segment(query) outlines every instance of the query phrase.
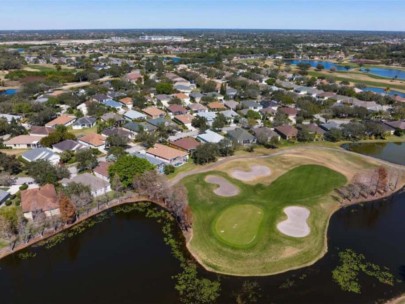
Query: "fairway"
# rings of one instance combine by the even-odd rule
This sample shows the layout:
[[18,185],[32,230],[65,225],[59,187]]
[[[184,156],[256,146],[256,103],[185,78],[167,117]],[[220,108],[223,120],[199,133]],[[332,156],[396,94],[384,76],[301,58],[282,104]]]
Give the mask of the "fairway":
[[236,247],[248,247],[252,245],[256,239],[261,224],[263,219],[263,210],[259,207],[252,205],[237,205],[228,208],[221,213],[215,221],[214,230],[216,234],[221,240],[230,245]]

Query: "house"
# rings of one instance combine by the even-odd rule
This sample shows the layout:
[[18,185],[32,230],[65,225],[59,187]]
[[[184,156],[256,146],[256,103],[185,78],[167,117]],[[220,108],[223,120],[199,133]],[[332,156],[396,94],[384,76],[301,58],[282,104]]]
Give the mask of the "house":
[[46,148],[37,148],[28,151],[22,154],[21,157],[28,162],[32,162],[40,160],[45,160],[49,162],[54,165],[58,164],[60,161],[60,156],[55,153],[50,149]]
[[21,191],[21,205],[24,217],[30,220],[34,219],[36,213],[40,212],[44,212],[46,217],[59,216],[60,214],[58,197],[55,188],[53,184],[47,184],[39,188],[33,189],[29,189]]
[[242,107],[245,109],[252,110],[257,112],[261,110],[263,107],[262,105],[255,101],[251,100],[245,100],[241,102]]
[[384,121],[384,125],[385,124],[390,127],[395,129],[396,130],[400,130],[404,131],[405,129],[405,121]]
[[156,98],[157,102],[162,104],[162,105],[166,107],[170,104],[167,103],[171,100],[171,96],[164,94],[160,94],[156,96]]
[[212,110],[213,111],[221,111],[226,109],[224,104],[219,102],[212,102],[207,105],[208,109]]
[[223,101],[224,100],[224,96],[216,92],[211,92],[204,94],[208,97],[213,98],[219,101]]
[[316,124],[312,123],[311,124],[305,125],[309,133],[314,134],[315,138],[315,140],[322,140],[326,132]]
[[239,117],[239,113],[238,115],[234,110],[226,110],[220,113],[223,115],[224,115],[224,116],[230,124],[233,123],[234,119],[237,117]]
[[123,138],[132,139],[136,138],[135,137],[133,133],[133,132],[127,130],[123,128],[119,128],[111,127],[112,128],[107,128],[104,130],[103,130],[101,134],[105,137],[114,136],[119,136]]
[[125,118],[129,120],[145,120],[147,117],[148,116],[140,112],[134,110],[130,110],[124,113],[124,118]]
[[213,122],[216,117],[216,113],[214,112],[199,112],[201,113],[197,113],[196,116],[200,117],[204,117],[207,121],[208,126],[209,125],[212,125]]
[[96,118],[92,117],[80,117],[82,118],[78,118],[73,124],[72,128],[77,130],[78,129],[91,128],[95,126],[96,122]]
[[0,190],[0,206],[5,202],[7,201],[10,196],[10,193],[6,191]]
[[118,124],[125,122],[125,119],[119,114],[111,112],[104,114],[101,116],[101,120],[105,122],[109,122],[111,120]]
[[97,94],[93,96],[92,99],[93,101],[97,102],[102,103],[110,98],[107,95],[103,94]]
[[157,128],[158,127],[161,125],[168,126],[172,123],[170,121],[163,118],[155,118],[157,119],[153,119],[147,120],[147,123]]
[[109,172],[108,170],[111,164],[111,163],[106,162],[104,161],[100,161],[98,165],[93,170],[95,176],[108,182],[109,182],[110,178],[109,177]]
[[99,134],[95,133],[90,133],[78,139],[79,143],[81,143],[88,147],[93,148],[101,149],[101,150],[105,148],[105,141],[106,141],[105,137]]
[[50,127],[40,126],[32,126],[30,131],[29,135],[33,136],[44,137],[48,136],[51,133],[55,131],[54,129]]
[[188,112],[189,111],[182,106],[175,104],[168,106],[167,109],[172,115],[178,115],[187,114]]
[[123,126],[123,129],[127,130],[133,133],[138,133],[142,130],[146,132],[152,132],[156,130],[157,128],[157,127],[150,124],[146,123],[129,122]]
[[197,137],[198,140],[205,143],[218,143],[225,138],[224,137],[224,136],[210,130],[206,130],[205,133],[199,134]]
[[178,115],[174,116],[174,121],[179,123],[180,124],[184,125],[186,128],[191,129],[192,129],[192,121],[194,118],[194,116],[190,114],[187,113],[187,114]]
[[190,97],[187,95],[183,93],[179,93],[171,95],[175,98],[177,98],[181,100],[182,102],[183,103],[187,105],[190,103]]
[[296,121],[296,117],[298,113],[297,109],[289,107],[282,107],[277,110],[287,115],[289,120],[291,120],[294,124]]
[[295,128],[289,125],[283,125],[275,128],[275,130],[283,139],[290,140],[294,140],[297,138],[298,130]]
[[264,100],[260,102],[260,105],[264,108],[262,109],[266,109],[269,108],[275,111],[281,106],[276,101],[272,100],[268,101],[270,100]]
[[228,109],[235,110],[238,108],[239,104],[239,102],[231,100],[227,101],[225,101],[224,104]]
[[77,151],[85,148],[87,147],[74,140],[69,140],[69,139],[58,143],[52,146],[54,152],[58,153],[62,153],[66,151]]
[[260,127],[253,129],[253,133],[254,132],[258,142],[263,143],[267,142],[268,144],[273,138],[277,140],[277,141],[281,139],[280,135],[271,129],[267,127]]
[[233,99],[234,98],[235,98],[238,93],[239,92],[235,89],[230,87],[227,87],[226,90],[226,94],[228,97]]
[[188,106],[188,107],[192,112],[197,113],[207,112],[208,110],[204,105],[197,103],[193,103],[189,105]]
[[142,112],[143,112],[147,115],[153,119],[160,118],[164,118],[166,114],[165,112],[161,110],[156,107],[148,107],[142,110]]
[[160,144],[157,143],[151,148],[146,151],[146,154],[150,156],[154,157],[174,166],[180,166],[187,162],[188,158],[188,153],[186,152]]
[[89,173],[83,173],[85,174],[80,174],[72,178],[68,179],[64,179],[61,181],[62,185],[67,186],[68,184],[73,182],[76,183],[82,184],[89,187],[91,192],[92,196],[97,197],[105,194],[111,191],[111,187],[109,182],[101,178],[99,178]]
[[76,117],[74,116],[62,114],[62,115],[51,121],[45,124],[45,127],[51,127],[53,128],[57,126],[58,125],[69,126],[73,124],[76,119]]
[[227,136],[234,142],[241,145],[251,145],[255,143],[256,143],[256,137],[251,134],[245,130],[241,128],[236,128],[236,129],[229,131],[228,130]]
[[139,82],[143,83],[143,79],[144,79],[142,75],[139,71],[136,71],[129,73],[124,76],[125,80],[127,80],[127,81],[135,84],[135,83]]
[[108,107],[116,109],[118,111],[120,111],[122,109],[123,105],[121,103],[111,99],[106,99],[108,100],[103,101],[103,104]]
[[160,174],[164,174],[164,169],[167,164],[167,163],[152,156],[150,156],[146,154],[138,152],[134,153],[133,153],[130,155],[140,158],[145,159],[155,166],[155,170]]
[[181,82],[177,83],[173,86],[175,90],[176,90],[182,93],[190,94],[191,92],[194,88],[192,85],[187,85],[183,83],[179,83]]
[[4,142],[4,145],[11,148],[16,149],[20,149],[37,148],[41,146],[39,142],[42,138],[41,136],[21,135],[13,138],[9,140]]
[[129,109],[132,109],[133,105],[133,99],[130,97],[126,97],[119,100],[119,102],[123,104],[123,105]]
[[21,116],[16,115],[4,114],[0,114],[0,119],[4,119],[9,123],[10,123],[14,120],[17,121],[21,120]]
[[198,92],[193,92],[188,95],[196,102],[199,103],[204,95]]
[[176,140],[174,141],[170,141],[170,146],[174,147],[175,148],[183,150],[189,153],[189,154],[195,151],[195,149],[202,144],[195,139],[196,138],[191,137],[187,136],[189,137],[184,137]]

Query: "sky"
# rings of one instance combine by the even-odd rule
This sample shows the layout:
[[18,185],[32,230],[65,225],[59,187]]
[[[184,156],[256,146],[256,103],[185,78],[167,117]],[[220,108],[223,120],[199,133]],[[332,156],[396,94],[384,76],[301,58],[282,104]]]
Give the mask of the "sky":
[[0,0],[0,30],[10,30],[69,29],[133,29],[156,28],[219,28],[254,29],[314,29],[337,30],[378,30],[405,31],[405,0]]

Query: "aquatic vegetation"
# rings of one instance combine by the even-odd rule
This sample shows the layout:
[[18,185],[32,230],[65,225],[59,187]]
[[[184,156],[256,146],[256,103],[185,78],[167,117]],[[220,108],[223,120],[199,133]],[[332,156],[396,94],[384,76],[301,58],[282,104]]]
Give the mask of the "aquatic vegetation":
[[359,254],[349,249],[340,252],[339,255],[340,261],[340,265],[332,271],[332,276],[335,281],[339,284],[342,290],[346,291],[361,294],[361,286],[358,278],[360,273],[362,273],[368,276],[373,277],[383,284],[394,285],[394,276],[390,273],[386,267],[382,268],[378,265],[368,262],[363,254]]

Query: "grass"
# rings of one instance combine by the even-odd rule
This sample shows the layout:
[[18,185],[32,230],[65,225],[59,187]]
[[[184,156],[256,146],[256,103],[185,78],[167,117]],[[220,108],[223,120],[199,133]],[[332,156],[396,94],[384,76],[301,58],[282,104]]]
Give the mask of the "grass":
[[251,247],[251,246],[257,238],[258,232],[263,219],[263,210],[257,206],[245,204],[243,205],[238,205],[232,206],[223,211],[214,222],[213,228],[218,238],[219,238],[225,243],[234,247],[242,248]]
[[[316,260],[323,252],[325,248],[325,233],[330,215],[336,210],[337,204],[329,194],[333,189],[346,183],[346,178],[342,174],[322,166],[308,165],[298,166],[281,175],[268,186],[261,184],[248,185],[230,177],[223,170],[189,176],[183,181],[188,190],[189,196],[189,203],[193,212],[193,237],[187,246],[193,254],[208,270],[234,275],[266,275],[282,272],[292,268],[301,267]],[[311,228],[311,234],[304,238],[292,238],[284,235],[278,231],[276,227],[277,223],[285,219],[284,208],[293,205],[299,205],[308,208],[311,212],[308,222]],[[212,192],[215,186],[205,182],[204,177],[209,174],[223,176],[241,189],[240,194],[234,197],[219,197]],[[218,237],[220,230],[225,230],[226,234]],[[256,212],[260,209],[264,211],[260,217]],[[240,224],[240,228],[232,230],[235,224]]]
[[95,126],[91,128],[77,129],[69,128],[69,132],[73,134],[78,138],[92,133],[97,133],[97,126]]

